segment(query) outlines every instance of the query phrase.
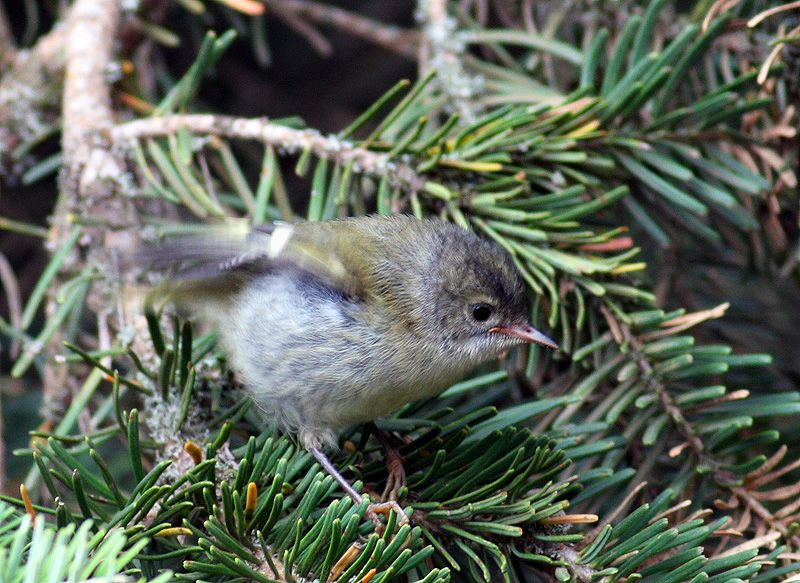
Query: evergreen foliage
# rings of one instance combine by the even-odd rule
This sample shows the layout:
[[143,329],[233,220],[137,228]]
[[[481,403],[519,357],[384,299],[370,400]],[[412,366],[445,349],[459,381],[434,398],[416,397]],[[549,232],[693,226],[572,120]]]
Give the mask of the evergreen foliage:
[[[297,119],[243,120],[220,116],[210,120],[197,92],[223,63],[237,34],[207,32],[182,79],[161,79],[157,97],[125,86],[126,94],[153,103],[146,116],[108,129],[109,151],[127,163],[123,177],[108,177],[103,185],[127,210],[117,216],[83,193],[67,172],[60,186],[55,236],[60,243],[30,294],[16,326],[0,319],[3,346],[21,343],[9,374],[18,377],[61,365],[80,383],[54,423],[31,432],[31,446],[13,452],[31,464],[23,495],[0,506],[0,579],[11,581],[78,581],[100,576],[115,581],[318,581],[361,582],[536,581],[761,582],[789,580],[800,573],[800,488],[798,484],[800,391],[775,379],[771,354],[736,351],[736,335],[714,333],[733,299],[719,292],[700,311],[662,305],[653,286],[663,250],[690,247],[723,261],[732,245],[769,236],[760,210],[786,194],[797,152],[786,154],[779,169],[749,161],[773,160],[764,134],[797,104],[796,88],[775,58],[763,66],[775,28],[747,38],[761,62],[731,59],[724,40],[741,33],[741,22],[776,4],[746,1],[721,10],[717,2],[681,16],[681,27],[666,26],[673,3],[644,2],[619,26],[605,28],[547,7],[548,33],[483,25],[454,2],[444,21],[421,16],[433,57],[416,82],[401,81],[339,133],[325,136]],[[411,523],[400,527],[394,515],[380,534],[364,516],[368,500],[356,507],[306,451],[266,427],[228,373],[213,335],[169,312],[134,312],[109,338],[85,322],[116,310],[123,289],[103,235],[136,231],[150,239],[237,217],[257,226],[271,220],[322,220],[371,212],[438,216],[496,241],[509,251],[532,291],[534,325],[552,332],[562,348],[556,353],[529,346],[427,401],[412,404],[377,425],[399,436],[409,484],[400,496]],[[343,436],[335,462],[375,501],[387,478],[381,451],[369,428],[355,427]],[[245,16],[249,2],[225,2],[215,13],[258,28],[262,16]],[[58,156],[41,157],[24,171],[23,181],[41,180],[61,163]],[[153,24],[143,30],[164,43],[179,40],[175,33]],[[183,17],[200,27],[196,1],[185,0]],[[2,225],[21,233],[39,235],[38,227],[8,220]],[[260,32],[251,35],[256,57],[267,49]],[[23,143],[25,153],[35,152],[45,133]],[[302,179],[306,187],[298,196],[286,186]]]

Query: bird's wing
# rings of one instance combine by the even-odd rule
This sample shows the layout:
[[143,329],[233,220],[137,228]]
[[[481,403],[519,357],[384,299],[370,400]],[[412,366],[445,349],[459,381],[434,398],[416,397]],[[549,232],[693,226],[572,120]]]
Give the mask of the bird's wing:
[[157,290],[171,296],[173,300],[182,295],[201,294],[220,295],[237,288],[235,281],[277,269],[296,269],[306,273],[347,295],[358,296],[361,291],[358,262],[352,259],[360,255],[356,249],[364,242],[344,229],[331,228],[321,223],[296,225],[276,224],[263,228],[251,229],[239,226],[211,227],[198,233],[171,237],[157,244],[149,246],[140,254],[139,263],[146,268],[157,271],[172,271],[172,276]]

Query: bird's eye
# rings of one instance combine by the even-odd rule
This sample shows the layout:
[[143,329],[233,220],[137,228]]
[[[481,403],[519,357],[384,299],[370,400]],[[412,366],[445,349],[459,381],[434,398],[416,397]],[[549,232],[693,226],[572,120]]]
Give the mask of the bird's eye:
[[493,313],[493,308],[491,305],[484,303],[480,303],[472,306],[471,310],[472,316],[476,321],[480,322],[484,322],[488,320]]

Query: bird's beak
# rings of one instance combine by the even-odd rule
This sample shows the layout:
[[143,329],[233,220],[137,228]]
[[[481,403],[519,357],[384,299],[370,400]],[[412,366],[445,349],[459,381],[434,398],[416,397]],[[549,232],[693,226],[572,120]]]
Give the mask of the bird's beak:
[[537,330],[528,324],[524,324],[511,327],[497,326],[490,329],[489,332],[503,334],[512,337],[520,339],[526,342],[539,344],[554,349],[558,349],[558,345],[554,341]]

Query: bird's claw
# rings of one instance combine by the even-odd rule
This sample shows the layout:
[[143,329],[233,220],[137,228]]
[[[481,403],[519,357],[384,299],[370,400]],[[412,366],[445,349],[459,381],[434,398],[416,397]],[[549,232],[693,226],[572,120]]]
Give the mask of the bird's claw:
[[380,519],[379,515],[385,515],[388,519],[390,511],[394,511],[397,517],[398,525],[402,527],[409,524],[409,519],[398,502],[393,500],[383,502],[370,504],[367,509],[366,516],[371,519],[375,526],[376,532],[382,536],[386,526]]
[[386,449],[387,482],[382,495],[382,500],[387,501],[397,501],[400,490],[406,486],[406,473],[404,468],[402,459],[395,449]]

